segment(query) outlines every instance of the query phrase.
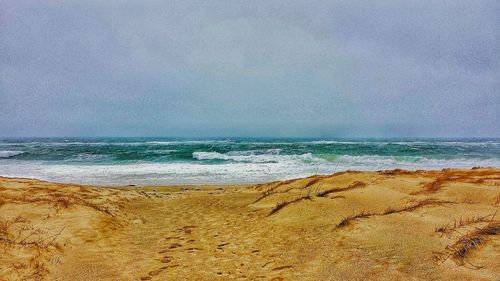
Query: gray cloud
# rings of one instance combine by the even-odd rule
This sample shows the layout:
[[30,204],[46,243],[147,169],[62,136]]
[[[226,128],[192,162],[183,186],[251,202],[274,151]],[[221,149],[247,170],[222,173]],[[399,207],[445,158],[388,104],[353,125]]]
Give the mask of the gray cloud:
[[220,136],[500,136],[500,78],[500,6],[497,1],[171,1],[46,1],[0,1],[0,136],[45,135],[63,136],[116,135]]

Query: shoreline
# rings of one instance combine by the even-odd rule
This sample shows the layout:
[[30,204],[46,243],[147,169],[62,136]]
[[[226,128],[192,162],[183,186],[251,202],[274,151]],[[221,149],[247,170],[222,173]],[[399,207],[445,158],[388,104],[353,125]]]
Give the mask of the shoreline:
[[274,141],[265,138],[252,140],[244,139],[236,139],[219,142],[208,140],[170,140],[159,138],[137,140],[125,138],[121,140],[103,138],[97,141],[89,139],[48,139],[35,141],[23,140],[8,142],[0,142],[0,175],[12,177],[27,177],[48,180],[54,182],[107,186],[142,185],[216,185],[257,184],[272,181],[304,177],[316,174],[330,174],[334,172],[347,170],[372,171],[401,168],[415,170],[436,170],[452,167],[462,169],[468,169],[475,166],[492,167],[500,167],[500,140],[468,140],[464,139],[444,140],[420,140],[411,138],[406,141],[385,139],[368,141],[360,139],[356,140],[336,140],[312,139],[308,141],[289,139]]
[[441,172],[457,170],[458,171],[463,171],[481,169],[496,170],[500,170],[500,167],[488,166],[476,166],[468,168],[456,167],[451,167],[439,169],[402,169],[398,168],[392,169],[368,170],[343,170],[331,173],[324,173],[308,175],[308,176],[279,179],[267,181],[252,182],[216,183],[188,183],[184,184],[180,183],[154,184],[122,184],[112,185],[71,182],[58,181],[35,177],[30,177],[8,176],[0,175],[0,179],[10,179],[33,180],[55,184],[68,185],[79,185],[91,187],[114,188],[132,188],[177,187],[230,187],[228,186],[237,187],[247,187],[249,186],[267,184],[277,182],[292,181],[307,178],[327,176],[331,176],[344,173],[380,173],[396,171],[415,173],[424,172]]
[[[500,275],[500,264],[496,258],[500,252],[500,222],[495,214],[500,208],[500,168],[477,168],[428,171],[387,170],[378,172],[352,171],[251,185],[179,185],[110,187],[55,183],[26,178],[0,178],[0,273],[0,279],[17,280],[28,277],[38,280],[232,280],[407,280],[491,280]],[[470,237],[481,242],[472,246],[463,243]]]

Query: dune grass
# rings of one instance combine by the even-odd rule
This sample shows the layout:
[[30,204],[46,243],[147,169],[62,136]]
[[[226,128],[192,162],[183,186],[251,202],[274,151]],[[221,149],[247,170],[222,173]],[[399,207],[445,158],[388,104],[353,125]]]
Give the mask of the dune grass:
[[497,235],[500,233],[500,221],[494,221],[496,222],[491,222],[487,225],[461,237],[458,241],[448,248],[452,250],[452,257],[461,265],[463,265],[466,257],[468,256],[476,249],[481,245],[485,243],[488,236]]
[[294,188],[289,188],[289,189],[281,191],[282,190],[277,190],[273,189],[271,190],[267,190],[261,193],[261,195],[255,200],[250,204],[254,204],[272,195],[276,194],[285,193],[289,191]]
[[445,225],[442,225],[438,227],[436,227],[435,232],[438,232],[443,234],[452,232],[462,227],[474,224],[491,221],[493,220],[496,214],[496,213],[492,214],[491,214],[483,216],[479,216],[479,215],[467,218],[463,218],[461,217],[458,219],[454,219],[450,222]]
[[347,216],[348,217],[343,217],[339,223],[337,224],[336,228],[339,228],[344,227],[350,224],[351,221],[362,218],[367,218],[378,214],[370,212],[362,212],[360,213],[359,213]]
[[310,196],[303,196],[305,197],[300,197],[295,199],[282,201],[277,203],[271,210],[271,212],[267,215],[270,216],[276,213],[285,207],[291,204],[297,203],[304,200],[312,200],[312,197]]
[[32,224],[27,219],[20,216],[18,216],[11,220],[4,220],[0,219],[0,243],[12,246],[17,246],[34,248],[39,249],[46,249],[52,246],[59,249],[62,246],[56,243],[56,239],[61,235],[65,228],[64,226],[59,230],[55,232]]
[[344,227],[350,224],[354,220],[362,218],[367,218],[373,216],[382,216],[387,215],[404,212],[410,212],[422,207],[429,205],[439,205],[448,203],[452,203],[448,201],[437,200],[430,198],[419,201],[410,204],[399,208],[388,207],[383,211],[378,213],[376,212],[367,212],[365,211],[347,216],[342,218],[340,222],[336,226],[336,228]]
[[386,215],[396,213],[406,212],[413,211],[424,206],[431,205],[439,205],[453,203],[453,202],[434,199],[435,198],[429,198],[414,202],[400,208],[397,208],[389,207],[380,214],[382,215]]
[[327,197],[328,194],[339,192],[346,191],[354,189],[361,188],[366,186],[366,183],[365,183],[361,181],[354,181],[354,182],[345,187],[341,188],[335,188],[323,191],[316,194],[317,197]]

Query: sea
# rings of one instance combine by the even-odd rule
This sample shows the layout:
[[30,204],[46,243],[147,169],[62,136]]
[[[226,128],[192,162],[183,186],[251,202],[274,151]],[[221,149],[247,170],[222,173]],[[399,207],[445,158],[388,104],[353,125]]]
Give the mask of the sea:
[[90,184],[108,186],[139,185],[158,185],[181,184],[185,185],[208,184],[243,184],[267,182],[349,170],[362,170],[371,171],[393,169],[421,170],[451,168],[494,167],[500,168],[500,139],[277,139],[255,138],[205,139],[155,138],[28,138],[16,139],[0,139],[0,176],[34,178],[64,183]]

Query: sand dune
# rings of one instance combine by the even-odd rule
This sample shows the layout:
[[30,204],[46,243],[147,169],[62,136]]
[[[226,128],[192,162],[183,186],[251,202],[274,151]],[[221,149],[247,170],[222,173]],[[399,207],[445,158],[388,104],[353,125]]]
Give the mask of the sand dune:
[[500,206],[500,169],[473,169],[473,170],[350,172],[249,186],[137,187],[107,188],[52,183],[28,179],[0,178],[0,280],[500,280],[500,214],[496,214]]

